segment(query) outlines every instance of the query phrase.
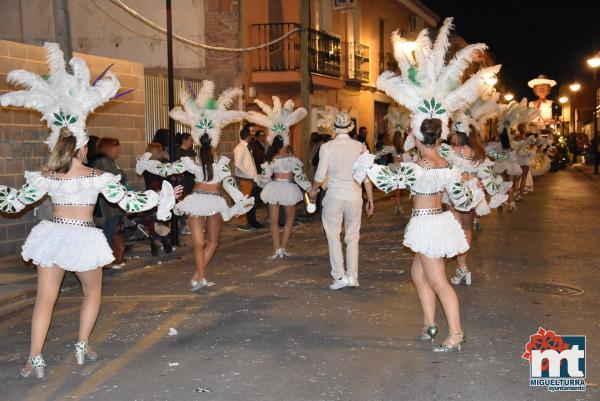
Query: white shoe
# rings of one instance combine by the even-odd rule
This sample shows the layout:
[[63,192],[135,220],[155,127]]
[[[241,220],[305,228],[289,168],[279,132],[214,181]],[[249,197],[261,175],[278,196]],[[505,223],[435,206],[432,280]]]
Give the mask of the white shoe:
[[274,254],[266,258],[269,260],[274,260],[282,258],[284,258],[284,250],[281,248],[280,248],[276,250]]
[[194,284],[193,285],[191,289],[192,292],[196,292],[205,287],[210,287],[215,285],[215,283],[214,282],[210,282],[205,279],[201,279],[203,280],[196,281],[192,281],[190,282]]
[[111,265],[111,269],[118,270],[120,270],[127,264],[124,262],[120,264],[113,264]]
[[283,258],[286,258],[291,256],[291,255],[286,249],[282,248],[279,250],[281,250],[281,254]]
[[457,285],[461,284],[464,279],[465,284],[467,285],[471,285],[471,273],[466,266],[463,268],[458,268],[457,267],[455,276],[453,276],[450,280],[451,284]]
[[358,287],[360,286],[358,280],[355,278],[348,278],[348,286],[351,287]]
[[348,278],[345,276],[342,277],[334,281],[329,287],[332,290],[336,290],[347,287],[350,284]]

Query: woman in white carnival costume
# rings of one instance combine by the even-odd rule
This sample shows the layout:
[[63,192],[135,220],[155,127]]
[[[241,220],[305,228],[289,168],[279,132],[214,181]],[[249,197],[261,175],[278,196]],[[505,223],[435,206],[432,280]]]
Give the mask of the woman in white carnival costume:
[[[394,104],[393,104],[388,107],[388,113],[383,117],[391,123],[393,135],[393,146],[387,150],[393,156],[393,162],[387,166],[395,171],[400,168],[402,162],[413,161],[411,154],[409,153],[410,149],[405,149],[403,136],[410,128],[410,112],[404,108]],[[401,203],[402,195],[402,189],[397,189],[394,193],[394,200],[395,202],[394,215],[402,215],[403,211]]]
[[[268,139],[269,146],[266,156],[266,162],[262,164],[262,171],[259,184],[263,189],[261,193],[261,198],[268,207],[271,233],[275,252],[269,259],[284,258],[290,256],[287,250],[292,232],[296,210],[295,205],[303,200],[303,195],[300,188],[307,193],[311,188],[311,184],[303,172],[303,164],[289,150],[289,129],[307,116],[307,111],[301,107],[294,110],[294,104],[291,99],[286,101],[283,105],[278,97],[273,96],[273,108],[258,99],[254,102],[260,107],[264,114],[252,111],[248,113],[247,120],[268,129]],[[285,221],[282,238],[280,239],[278,220],[280,205],[285,211]]]
[[[492,168],[493,162],[488,159],[479,133],[482,122],[494,116],[498,108],[497,101],[499,94],[495,93],[492,97],[486,100],[479,99],[465,111],[460,110],[454,114],[452,128],[453,146],[442,144],[438,149],[439,154],[446,159],[451,166],[460,169],[464,179],[468,181],[473,191],[479,191],[479,185],[491,196],[489,203],[484,196],[479,203],[473,203],[468,210],[458,210],[444,199],[465,233],[468,244],[471,245],[475,217],[489,214],[491,208],[496,208],[506,201],[508,197],[507,193],[512,183],[504,183],[502,179],[493,172]],[[456,274],[449,281],[456,286],[464,281],[467,286],[471,284],[471,272],[467,266],[467,259],[468,251],[457,255],[457,267]]]
[[102,267],[114,261],[113,253],[102,231],[94,226],[93,211],[99,194],[129,213],[141,212],[158,206],[158,218],[168,220],[177,195],[181,192],[180,186],[174,191],[170,184],[164,183],[160,194],[153,191],[139,192],[129,191],[119,183],[120,176],[89,168],[83,164],[86,157],[88,138],[85,125],[87,115],[117,94],[119,83],[115,75],[107,71],[91,84],[88,67],[82,59],[75,57],[69,61],[73,74],[67,73],[62,52],[56,43],[45,43],[49,72],[45,77],[23,70],[11,71],[7,77],[9,83],[27,88],[0,96],[1,106],[26,107],[40,111],[51,132],[48,141],[51,155],[43,172],[25,172],[26,184],[19,190],[0,185],[0,213],[18,213],[28,206],[34,204],[48,194],[53,204],[53,219],[43,221],[33,228],[22,248],[22,258],[37,265],[37,293],[32,319],[30,355],[20,375],[27,377],[34,373],[39,378],[43,377],[45,364],[41,353],[51,320],[53,310],[65,271],[75,272],[81,283],[84,295],[81,308],[78,341],[75,345],[76,362],[81,365],[87,360],[95,360],[97,355],[88,344],[90,334],[97,318],[101,301]]
[[501,174],[504,181],[512,183],[512,187],[508,193],[508,201],[509,211],[516,210],[514,199],[515,192],[514,183],[523,172],[517,161],[516,152],[511,146],[510,131],[518,120],[520,111],[519,104],[514,101],[507,105],[500,105],[500,109],[498,127],[498,131],[496,140],[487,143],[485,149],[488,155],[494,162],[492,169],[497,174]]
[[450,167],[437,151],[436,147],[441,139],[447,139],[450,114],[473,103],[483,93],[484,79],[499,72],[500,65],[482,69],[461,84],[461,75],[477,53],[488,48],[483,44],[472,44],[459,51],[449,63],[445,64],[445,56],[450,44],[448,37],[452,24],[452,19],[448,17],[444,22],[433,45],[425,28],[419,35],[413,57],[404,51],[402,44],[405,40],[396,31],[392,36],[395,57],[400,68],[401,76],[387,70],[377,79],[377,87],[413,113],[411,123],[413,136],[423,159],[416,163],[402,163],[400,169],[395,171],[388,168],[372,164],[373,155],[362,155],[355,167],[355,179],[360,182],[367,176],[380,189],[389,192],[399,188],[409,188],[413,197],[413,213],[404,235],[404,245],[416,252],[411,271],[424,315],[424,325],[416,339],[431,341],[438,331],[435,319],[436,295],[440,299],[448,322],[449,334],[442,343],[434,347],[434,352],[448,352],[460,350],[467,341],[461,326],[458,299],[445,274],[444,259],[466,252],[469,248],[464,232],[451,212],[443,212],[441,206],[441,193],[446,190],[457,210],[468,210],[474,204],[478,204],[483,196],[482,190],[474,192],[463,182],[460,167]]
[[[205,79],[197,96],[193,97],[182,87],[180,101],[183,107],[176,107],[168,114],[175,120],[192,128],[191,133],[195,143],[201,146],[196,160],[186,156],[173,163],[163,163],[150,159],[152,154],[146,153],[140,157],[136,166],[136,172],[141,175],[145,170],[164,177],[169,175],[189,172],[195,176],[195,185],[193,191],[174,207],[174,212],[179,215],[187,215],[192,235],[195,271],[190,281],[192,291],[198,291],[204,287],[214,285],[205,279],[205,269],[217,249],[223,221],[227,221],[236,216],[242,215],[252,208],[255,199],[244,196],[236,185],[234,179],[231,175],[228,157],[214,155],[219,142],[222,128],[232,123],[242,121],[246,115],[244,111],[228,110],[237,96],[241,96],[242,92],[240,88],[230,88],[221,93],[218,99],[214,98],[214,83]],[[230,208],[222,194],[222,188],[228,193],[235,203]]]
[[516,128],[515,133],[511,140],[511,147],[515,152],[517,164],[521,167],[522,171],[521,175],[515,179],[514,190],[514,195],[515,201],[520,201],[525,191],[527,180],[531,173],[530,168],[534,166],[537,152],[536,139],[534,135],[528,135],[528,127],[537,130],[537,125],[532,122],[539,117],[539,111],[529,106],[528,105],[527,98],[523,98],[516,106],[511,123],[511,128]]

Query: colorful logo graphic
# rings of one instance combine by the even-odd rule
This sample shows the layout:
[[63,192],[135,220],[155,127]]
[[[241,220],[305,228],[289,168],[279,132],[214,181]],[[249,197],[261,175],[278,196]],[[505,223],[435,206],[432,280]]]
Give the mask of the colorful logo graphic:
[[531,336],[529,341],[526,345],[522,358],[528,360],[530,364],[530,386],[545,386],[550,391],[586,391],[585,379],[586,375],[586,336],[559,336],[553,331],[540,327],[537,333]]

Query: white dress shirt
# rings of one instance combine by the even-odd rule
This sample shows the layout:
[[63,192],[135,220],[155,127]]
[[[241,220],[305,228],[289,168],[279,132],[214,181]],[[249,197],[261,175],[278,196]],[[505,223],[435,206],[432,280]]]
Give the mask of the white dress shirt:
[[333,198],[341,200],[354,201],[362,200],[362,194],[361,185],[353,179],[353,166],[361,154],[368,151],[364,144],[352,139],[346,134],[338,134],[334,139],[321,145],[319,152],[319,163],[314,178],[316,182],[324,182],[327,178],[327,197]]
[[235,177],[242,178],[257,181],[258,177],[255,163],[251,153],[248,147],[248,142],[242,139],[234,149],[234,155]]

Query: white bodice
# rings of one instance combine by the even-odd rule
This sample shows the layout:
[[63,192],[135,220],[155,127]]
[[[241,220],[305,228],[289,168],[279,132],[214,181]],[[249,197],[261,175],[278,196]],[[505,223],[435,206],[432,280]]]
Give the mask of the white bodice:
[[92,170],[91,176],[84,176],[69,178],[58,178],[53,175],[46,176],[39,172],[25,172],[25,178],[27,183],[38,190],[49,194],[54,205],[67,205],[90,206],[95,205],[99,194],[107,184],[120,181],[120,175],[116,175],[106,172],[100,174],[96,174],[96,170]]
[[275,158],[270,162],[264,164],[268,165],[273,173],[291,173],[297,165],[302,163],[296,158],[292,156],[280,158]]
[[180,160],[183,164],[186,170],[195,176],[195,182],[199,183],[216,184],[221,182],[227,177],[231,176],[229,165],[230,159],[224,156],[216,157],[213,166],[213,179],[207,182],[204,178],[204,173],[202,165],[198,164],[191,158],[186,156],[181,158]]

